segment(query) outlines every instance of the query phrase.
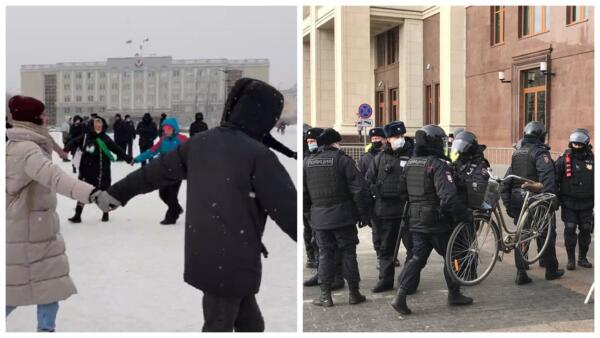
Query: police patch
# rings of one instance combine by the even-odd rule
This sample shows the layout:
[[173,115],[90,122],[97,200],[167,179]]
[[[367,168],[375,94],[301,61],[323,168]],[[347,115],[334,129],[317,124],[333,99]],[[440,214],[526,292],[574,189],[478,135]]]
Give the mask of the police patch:
[[549,163],[549,159],[548,155],[543,155],[543,156],[545,163]]
[[452,174],[451,173],[447,171],[446,174],[447,179],[450,183],[454,183],[453,182]]
[[333,158],[312,158],[314,159],[309,159],[307,162],[307,167],[329,167],[333,166]]

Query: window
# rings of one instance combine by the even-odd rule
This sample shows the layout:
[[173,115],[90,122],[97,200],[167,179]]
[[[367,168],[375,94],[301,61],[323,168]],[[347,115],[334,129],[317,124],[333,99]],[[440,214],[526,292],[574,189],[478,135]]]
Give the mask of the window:
[[115,82],[111,83],[111,89],[116,90],[118,90],[119,86],[119,84],[117,83],[113,83]]
[[87,89],[90,90],[94,90],[95,87],[94,84],[88,84]]
[[92,102],[94,101],[94,97],[93,95],[89,95],[87,98],[88,102]]
[[76,96],[76,102],[81,102],[82,99],[81,96]]
[[70,79],[70,73],[64,73],[63,75],[63,79]]
[[106,86],[104,83],[100,83],[99,85],[99,89],[101,90],[105,90]]
[[390,122],[398,120],[398,89],[396,88],[392,88],[394,89],[390,89],[389,93],[390,97],[389,96],[390,102],[390,110],[389,114],[390,118],[389,120]]
[[491,6],[492,22],[492,40],[491,45],[495,45],[500,44],[504,42],[504,14],[505,6]]
[[66,114],[70,114],[70,108],[66,107],[65,109],[64,107],[64,113]]
[[91,72],[87,72],[87,77],[88,79],[92,79],[93,77],[93,73]]
[[99,101],[102,102],[106,101],[105,100],[105,99],[104,95],[100,95],[99,97]]
[[173,73],[173,77],[179,77],[180,75],[180,74],[179,70],[174,70]]
[[433,123],[432,117],[433,115],[433,102],[432,91],[432,87],[431,85],[427,85],[425,89],[426,119],[425,119],[427,124],[429,124]]
[[105,72],[100,72],[99,74],[99,78],[104,79],[105,77]]
[[567,12],[566,17],[567,21],[567,25],[568,25],[581,22],[586,21],[588,16],[588,10],[586,6],[567,6],[566,10]]
[[70,96],[65,96],[64,98],[64,102],[70,102]]
[[63,88],[65,89],[63,90],[70,90],[70,84],[64,84]]
[[549,18],[549,6],[519,6],[519,33],[520,37],[526,37],[534,35],[540,33],[548,31],[550,25]]
[[148,77],[153,78],[155,76],[155,72],[154,71],[150,71],[149,73],[148,71]]
[[398,27],[392,29],[387,32],[387,43],[388,49],[387,58],[388,64],[392,64],[397,62],[398,60],[398,56],[399,32]]
[[377,67],[385,66],[385,34],[380,34],[378,35],[377,36]]
[[77,72],[76,75],[76,79],[81,79],[82,77],[82,73],[81,72]]
[[546,124],[546,76],[542,74],[538,68],[523,71],[522,76],[521,101],[522,107],[521,126],[525,126],[529,122],[534,121],[538,121]]
[[434,115],[435,124],[439,124],[440,108],[440,84],[438,83],[436,84],[435,85],[435,108]]
[[82,89],[82,85],[81,84],[77,84],[75,87],[76,90],[81,91]]

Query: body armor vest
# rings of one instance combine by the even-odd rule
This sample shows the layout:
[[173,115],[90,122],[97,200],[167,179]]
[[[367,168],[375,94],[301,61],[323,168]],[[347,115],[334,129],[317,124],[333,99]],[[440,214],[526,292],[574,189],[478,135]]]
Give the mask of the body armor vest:
[[539,179],[537,172],[535,160],[533,157],[534,144],[533,146],[528,144],[521,147],[513,152],[511,164],[512,172],[515,175],[529,179],[534,181],[538,181]]
[[334,205],[351,199],[352,197],[348,188],[345,178],[341,176],[338,170],[340,157],[343,156],[339,151],[329,150],[325,150],[307,158],[305,166],[307,185],[312,204],[319,207],[325,207]]
[[432,156],[427,157],[415,157],[410,159],[406,164],[405,171],[409,201],[411,205],[425,204],[430,205],[435,205],[439,207],[440,202],[437,196],[433,180],[433,178],[427,176],[426,170],[428,165],[436,158]]
[[586,158],[582,160],[576,158],[570,150],[567,150],[564,155],[565,159],[565,166],[570,166],[570,171],[565,170],[565,173],[561,179],[561,195],[563,195],[579,199],[593,198],[594,194],[594,181],[593,156],[586,156]]
[[387,153],[383,153],[377,157],[378,163],[377,183],[378,189],[378,197],[387,198],[401,198],[401,191],[406,191],[406,182],[403,178],[405,166],[409,159],[408,157],[402,156],[396,156]]

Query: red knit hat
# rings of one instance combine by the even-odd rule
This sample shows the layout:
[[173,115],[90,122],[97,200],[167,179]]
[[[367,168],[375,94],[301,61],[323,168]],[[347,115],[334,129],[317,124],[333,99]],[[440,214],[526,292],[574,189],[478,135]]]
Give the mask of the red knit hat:
[[40,101],[32,97],[22,96],[18,95],[13,97],[9,100],[8,104],[12,118],[13,120],[18,121],[31,122],[42,126],[43,122],[40,117],[45,109],[45,105]]

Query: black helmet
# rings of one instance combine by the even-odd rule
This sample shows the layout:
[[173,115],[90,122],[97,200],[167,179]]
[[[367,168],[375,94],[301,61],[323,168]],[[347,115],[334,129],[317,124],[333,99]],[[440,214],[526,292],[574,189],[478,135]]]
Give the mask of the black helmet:
[[529,138],[534,138],[544,142],[547,132],[545,125],[543,123],[536,121],[531,121],[525,126],[524,131],[524,137]]
[[416,131],[415,136],[416,141],[415,143],[416,147],[425,147],[431,150],[443,152],[443,150],[447,137],[445,131],[440,127],[436,125],[431,124],[427,125]]
[[588,130],[583,128],[577,128],[570,134],[569,138],[569,142],[572,143],[580,143],[582,144],[589,145],[589,143],[590,139]]
[[466,131],[462,131],[456,135],[452,145],[451,151],[460,154],[469,152],[473,149],[478,145],[478,141],[476,135],[471,132]]

